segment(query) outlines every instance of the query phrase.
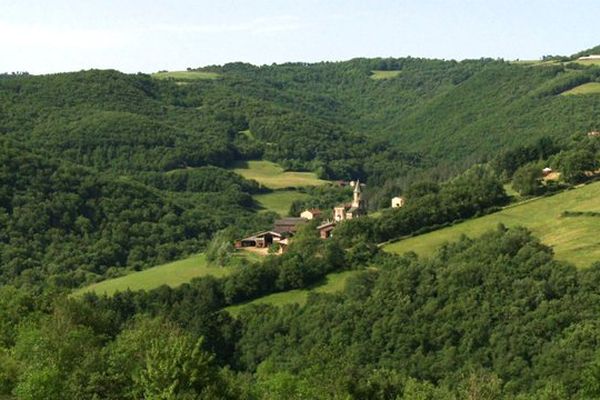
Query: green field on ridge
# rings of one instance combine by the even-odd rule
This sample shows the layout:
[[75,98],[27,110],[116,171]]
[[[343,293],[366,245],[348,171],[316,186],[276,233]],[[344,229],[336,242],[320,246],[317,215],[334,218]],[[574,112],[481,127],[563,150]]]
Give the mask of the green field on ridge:
[[[191,257],[157,266],[141,271],[131,273],[117,278],[111,279],[96,283],[78,290],[72,295],[77,296],[82,295],[88,292],[93,292],[99,295],[107,294],[111,295],[119,291],[135,290],[149,290],[164,285],[175,287],[188,282],[192,279],[210,275],[216,277],[221,277],[229,275],[234,271],[235,267],[226,267],[210,266],[207,261],[204,254],[198,254]],[[249,253],[244,253],[244,257],[259,257]]]
[[183,81],[206,80],[211,80],[219,78],[220,76],[219,74],[214,72],[194,71],[160,71],[162,72],[153,73],[152,76],[157,79],[171,79],[177,81]]
[[508,227],[525,226],[541,239],[543,243],[552,247],[558,260],[569,261],[579,267],[586,267],[600,259],[600,217],[588,215],[564,216],[564,211],[579,212],[600,212],[600,181],[548,197],[543,197],[510,206],[499,212],[478,218],[471,219],[445,228],[385,245],[384,250],[400,254],[411,251],[423,256],[428,256],[444,243],[457,240],[462,234],[472,237],[478,236],[502,223]]
[[596,94],[600,94],[600,82],[590,82],[580,85],[562,93],[562,95],[579,95]]

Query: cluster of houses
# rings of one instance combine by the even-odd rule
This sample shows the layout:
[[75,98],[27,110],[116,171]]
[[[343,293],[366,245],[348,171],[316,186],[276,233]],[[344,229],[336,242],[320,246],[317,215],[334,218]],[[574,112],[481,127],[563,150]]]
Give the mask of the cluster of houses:
[[[290,242],[291,238],[301,226],[314,219],[321,219],[323,214],[321,210],[315,208],[311,208],[302,212],[299,217],[290,217],[276,220],[272,229],[267,231],[258,232],[250,236],[236,241],[234,246],[238,249],[251,249],[260,252],[267,252],[271,246],[276,245],[278,254],[285,252]],[[338,205],[333,208],[332,213],[333,219],[329,219],[324,221],[316,227],[321,239],[327,239],[331,237],[336,225],[345,221],[367,215],[367,204],[362,194],[362,187],[359,181],[349,183],[353,188],[353,197],[352,202]],[[391,202],[392,208],[398,208],[404,206],[406,200],[402,197],[394,197]]]

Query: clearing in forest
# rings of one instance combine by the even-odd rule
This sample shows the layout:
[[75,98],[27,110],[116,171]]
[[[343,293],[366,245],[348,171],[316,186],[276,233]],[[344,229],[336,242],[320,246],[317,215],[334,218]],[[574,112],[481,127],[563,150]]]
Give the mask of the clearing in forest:
[[[400,254],[411,251],[423,256],[428,256],[444,243],[454,241],[464,234],[471,237],[478,236],[502,223],[508,227],[524,226],[531,230],[543,243],[552,247],[558,260],[568,261],[579,267],[586,267],[600,260],[600,181],[551,196],[538,198],[508,207],[496,213],[473,219],[445,228],[385,245],[384,250]],[[565,216],[563,212],[570,212],[571,216]]]
[[397,76],[402,72],[398,70],[373,70],[371,75],[370,76],[371,79],[376,80],[380,80],[389,79],[393,78]]
[[345,287],[346,282],[348,278],[358,273],[359,271],[354,270],[332,273],[327,275],[324,280],[314,287],[306,289],[299,289],[271,294],[242,304],[230,306],[224,309],[236,316],[246,307],[250,305],[267,304],[275,306],[281,306],[289,304],[294,304],[303,305],[306,303],[309,293],[332,293],[341,292]]
[[154,73],[151,76],[157,79],[171,79],[177,81],[210,80],[216,79],[221,76],[217,73],[213,72],[195,71],[167,71]]
[[275,163],[268,161],[248,161],[239,163],[234,167],[234,171],[247,179],[254,179],[262,185],[271,189],[276,189],[291,188],[323,185],[328,182],[317,178],[316,174],[309,172],[302,172],[284,171],[282,167]]

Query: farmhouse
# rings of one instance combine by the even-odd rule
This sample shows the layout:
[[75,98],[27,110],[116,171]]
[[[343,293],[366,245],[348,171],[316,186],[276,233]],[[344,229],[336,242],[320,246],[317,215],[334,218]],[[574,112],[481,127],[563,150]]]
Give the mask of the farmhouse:
[[307,220],[303,218],[285,218],[275,221],[275,222],[272,230],[260,232],[254,234],[250,236],[236,241],[235,244],[236,249],[248,248],[267,249],[274,244],[279,245],[279,253],[284,252],[289,244],[289,240],[295,233],[299,227],[307,222]]
[[404,206],[405,202],[405,198],[400,196],[396,196],[391,199],[391,207],[394,208],[399,208]]
[[283,234],[294,234],[300,226],[306,223],[308,221],[304,218],[287,217],[287,218],[279,219],[274,222],[274,231]]
[[315,208],[311,208],[302,212],[299,217],[306,219],[307,220],[311,220],[320,217],[322,213],[320,209]]
[[236,241],[235,246],[237,248],[255,247],[258,248],[267,248],[275,243],[279,243],[282,239],[283,235],[277,232],[273,231],[264,231],[252,235],[243,239]]

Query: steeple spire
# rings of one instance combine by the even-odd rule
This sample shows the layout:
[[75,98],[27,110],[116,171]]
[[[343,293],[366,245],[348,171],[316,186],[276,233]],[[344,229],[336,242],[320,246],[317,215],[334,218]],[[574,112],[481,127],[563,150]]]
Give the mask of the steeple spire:
[[360,182],[361,181],[357,180],[354,187],[352,207],[355,208],[362,208],[362,201],[361,197],[362,197],[361,193]]
[[360,182],[360,181],[358,178],[357,180],[354,187],[354,193],[361,193]]

